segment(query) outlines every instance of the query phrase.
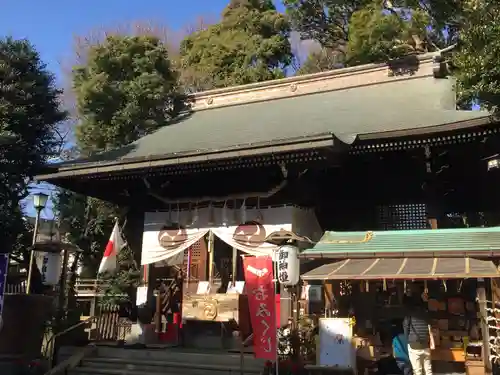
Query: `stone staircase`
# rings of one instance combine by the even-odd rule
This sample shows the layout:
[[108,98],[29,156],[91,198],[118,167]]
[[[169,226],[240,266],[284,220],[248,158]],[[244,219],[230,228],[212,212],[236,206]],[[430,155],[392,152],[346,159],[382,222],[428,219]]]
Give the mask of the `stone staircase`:
[[[154,375],[158,374],[181,375],[238,375],[242,374],[240,366],[241,360],[239,353],[231,353],[216,351],[174,348],[160,349],[136,349],[105,347],[98,347],[95,354],[84,358],[78,366],[69,370],[67,375]],[[264,367],[264,361],[255,359],[251,354],[244,354],[243,369],[243,374],[259,375]],[[71,356],[74,352],[73,348],[62,347],[58,357],[60,362]]]

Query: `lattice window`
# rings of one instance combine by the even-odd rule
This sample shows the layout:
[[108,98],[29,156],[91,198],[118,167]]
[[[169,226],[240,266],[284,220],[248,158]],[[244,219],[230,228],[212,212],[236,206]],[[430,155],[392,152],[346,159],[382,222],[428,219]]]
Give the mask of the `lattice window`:
[[[207,260],[207,246],[203,238],[198,241],[191,247],[191,272],[190,274],[192,278],[200,280],[205,280],[206,276],[206,270],[205,268]],[[188,250],[184,250],[184,271],[187,267],[188,254]]]
[[379,220],[378,227],[382,230],[400,230],[423,229],[427,228],[426,204],[397,204],[395,205],[379,206]]

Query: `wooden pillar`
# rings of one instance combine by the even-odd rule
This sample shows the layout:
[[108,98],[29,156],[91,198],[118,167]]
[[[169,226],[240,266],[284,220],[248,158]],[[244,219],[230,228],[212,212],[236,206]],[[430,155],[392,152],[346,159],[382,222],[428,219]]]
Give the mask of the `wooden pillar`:
[[425,169],[427,177],[423,186],[425,193],[426,197],[427,221],[432,229],[438,229],[437,210],[438,203],[437,192],[436,193],[437,185],[437,177],[433,168],[433,157],[432,152],[430,146],[425,146],[424,150],[425,154]]
[[160,335],[162,331],[161,327],[162,319],[162,309],[161,286],[160,288],[159,286],[158,291],[156,298],[156,302],[155,321],[155,331],[157,332],[158,336]]
[[324,281],[323,285],[324,297],[324,302],[325,316],[327,317],[331,316],[331,312],[333,308],[333,285],[331,281]]
[[208,244],[209,262],[208,267],[209,265],[208,272],[209,272],[208,277],[209,284],[212,284],[213,278],[213,272],[214,252],[214,235],[212,231],[209,231]]
[[484,279],[478,279],[477,290],[477,298],[479,307],[480,319],[481,332],[482,336],[483,348],[483,357],[485,373],[490,375],[492,371],[491,356],[489,336],[489,331],[487,317],[487,306],[486,291]]
[[237,251],[238,251],[234,246],[232,249],[232,283],[234,287],[235,283],[237,275],[236,276],[237,270]]

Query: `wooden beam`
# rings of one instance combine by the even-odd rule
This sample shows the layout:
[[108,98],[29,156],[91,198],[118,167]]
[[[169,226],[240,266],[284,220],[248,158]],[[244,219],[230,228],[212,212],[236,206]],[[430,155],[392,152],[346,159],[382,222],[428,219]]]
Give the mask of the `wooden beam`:
[[476,289],[480,316],[480,322],[482,337],[482,341],[483,345],[482,354],[484,365],[485,373],[490,375],[492,371],[491,356],[490,344],[489,337],[489,331],[487,317],[487,303],[486,290],[485,286],[484,279],[478,279],[477,290]]

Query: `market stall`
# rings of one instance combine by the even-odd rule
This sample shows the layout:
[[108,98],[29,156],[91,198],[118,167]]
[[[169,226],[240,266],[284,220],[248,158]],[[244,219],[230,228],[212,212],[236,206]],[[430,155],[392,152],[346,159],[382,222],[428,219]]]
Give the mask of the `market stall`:
[[[342,320],[352,325],[352,335],[348,340],[354,349],[355,355],[352,365],[345,365],[346,355],[337,359],[344,362],[343,367],[352,367],[353,372],[364,373],[380,360],[393,354],[393,338],[403,331],[402,322],[408,311],[405,301],[408,297],[419,298],[427,308],[436,347],[432,352],[436,372],[465,372],[472,375],[488,372],[490,368],[489,349],[489,336],[488,331],[485,301],[489,286],[483,279],[499,277],[499,272],[493,262],[469,258],[380,258],[376,259],[348,259],[323,265],[301,276],[308,283],[323,283],[325,303],[324,316]],[[319,347],[318,365],[335,365],[335,357],[339,352],[338,348],[327,349]],[[344,340],[322,340],[321,336],[328,335],[326,327],[322,332],[322,327],[341,323],[320,322],[320,345],[340,346],[345,345]],[[439,370],[447,366],[456,366],[453,370]],[[457,363],[461,364],[462,371],[457,367]]]

